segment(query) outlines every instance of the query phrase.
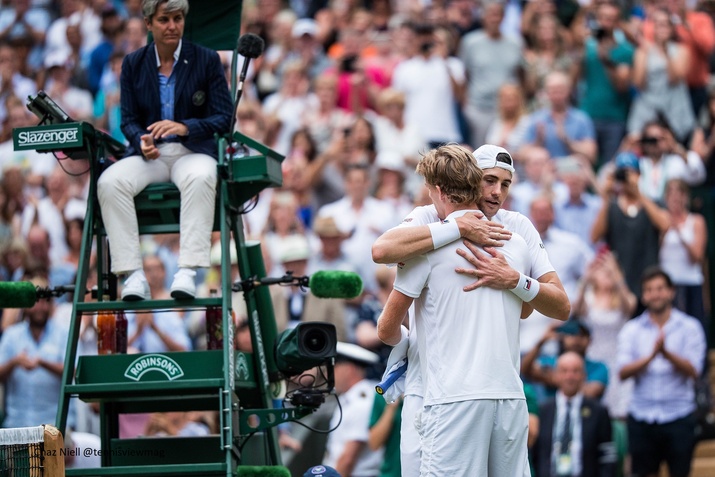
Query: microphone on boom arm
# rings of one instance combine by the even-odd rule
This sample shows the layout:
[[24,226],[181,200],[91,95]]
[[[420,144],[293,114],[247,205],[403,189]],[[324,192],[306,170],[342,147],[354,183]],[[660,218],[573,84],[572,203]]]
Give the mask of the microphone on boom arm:
[[35,286],[32,282],[24,281],[16,282],[0,282],[0,308],[31,308],[41,299],[48,299],[59,296],[65,293],[74,292],[76,286],[72,285],[49,287],[43,287]]
[[361,277],[357,273],[335,270],[330,270],[326,271],[318,271],[309,276],[294,276],[289,272],[281,277],[277,277],[251,278],[233,283],[233,291],[245,291],[260,286],[279,284],[288,285],[292,285],[310,288],[313,295],[319,298],[331,298],[350,299],[358,297],[362,293],[363,285]]
[[229,130],[229,134],[233,134],[236,118],[236,112],[243,90],[245,80],[247,75],[249,64],[251,59],[255,59],[262,55],[265,47],[265,41],[259,36],[252,33],[247,33],[239,37],[236,49],[239,54],[244,57],[242,68],[239,75],[235,100],[233,105],[231,122]]

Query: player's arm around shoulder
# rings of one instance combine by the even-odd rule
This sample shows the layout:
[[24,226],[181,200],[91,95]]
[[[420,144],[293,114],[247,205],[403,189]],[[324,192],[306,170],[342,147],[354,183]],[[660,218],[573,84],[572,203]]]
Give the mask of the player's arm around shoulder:
[[404,262],[434,249],[434,247],[429,227],[426,224],[421,226],[409,227],[398,226],[387,231],[376,239],[372,247],[372,257],[374,262],[380,264],[391,264]]
[[438,221],[434,209],[428,206],[415,208],[403,221],[400,225],[389,230],[380,236],[374,243],[372,249],[373,262],[384,264],[404,262],[458,240],[463,237],[468,239],[480,245],[498,247],[503,246],[504,241],[510,239],[511,233],[501,224],[483,219],[484,215],[480,212],[468,213],[453,220],[444,222]]
[[[372,256],[374,262],[382,264],[393,264],[407,261],[434,249],[429,223],[439,222],[436,210],[433,206],[421,206],[414,209],[404,218],[400,224],[387,231],[377,238],[372,247]],[[444,230],[455,228],[447,226]]]

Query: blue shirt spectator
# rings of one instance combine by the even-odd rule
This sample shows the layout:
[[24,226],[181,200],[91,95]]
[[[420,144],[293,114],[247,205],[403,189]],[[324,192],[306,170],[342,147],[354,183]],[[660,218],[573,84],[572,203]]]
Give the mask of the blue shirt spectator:
[[566,157],[572,153],[565,141],[563,140],[559,130],[563,127],[566,137],[573,141],[591,140],[595,141],[595,129],[592,121],[587,114],[570,106],[564,113],[563,121],[556,121],[550,109],[542,109],[531,114],[529,125],[526,130],[525,139],[527,143],[537,143],[541,141],[543,146],[549,151],[551,157],[557,158]]
[[602,206],[602,197],[587,191],[587,186],[596,186],[596,180],[589,164],[579,161],[575,158],[569,158],[561,161],[557,166],[559,176],[568,189],[567,197],[558,197],[554,200],[555,226],[563,230],[576,234],[586,243],[593,246],[591,239],[591,229]]
[[[703,367],[706,347],[702,326],[698,320],[685,314],[674,307],[667,322],[661,327],[651,319],[650,313],[647,311],[625,324],[618,337],[618,365],[621,370],[625,365],[644,358],[651,354],[660,334],[665,334],[665,347],[690,363],[700,375]],[[636,377],[636,383],[628,412],[638,420],[659,423],[667,423],[687,415],[695,410],[695,401],[694,386],[690,377],[677,370],[674,364],[661,354],[657,354],[645,370]]]
[[127,314],[128,325],[127,330],[129,341],[129,346],[144,353],[175,351],[186,351],[191,349],[191,341],[182,318],[175,312],[161,310],[154,313]]
[[629,449],[633,475],[656,475],[663,461],[667,463],[671,475],[689,475],[696,442],[696,433],[694,380],[699,378],[703,370],[707,347],[703,328],[698,320],[672,307],[675,296],[675,288],[669,275],[657,266],[651,266],[644,271],[641,278],[642,300],[646,311],[624,325],[618,337],[617,363],[621,380],[634,378],[635,382],[627,420]]
[[40,300],[31,308],[24,311],[25,320],[10,327],[3,333],[0,342],[0,378],[5,384],[5,417],[2,427],[26,427],[55,422],[60,395],[61,380],[68,334],[67,329],[50,318],[52,304],[45,300]]
[[572,91],[571,79],[564,73],[554,71],[546,77],[544,86],[550,106],[536,111],[529,116],[529,124],[525,133],[525,143],[546,148],[552,158],[561,158],[574,154],[578,154],[584,157],[591,163],[596,162],[597,148],[594,124],[590,117],[585,113],[573,107],[569,103]]

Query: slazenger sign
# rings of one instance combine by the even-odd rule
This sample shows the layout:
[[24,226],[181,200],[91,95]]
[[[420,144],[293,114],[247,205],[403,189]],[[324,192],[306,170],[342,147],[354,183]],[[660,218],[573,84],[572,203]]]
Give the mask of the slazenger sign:
[[132,362],[127,368],[124,374],[125,377],[135,381],[139,381],[143,375],[151,371],[163,373],[170,382],[183,376],[184,372],[180,366],[172,359],[164,355],[158,354],[150,354],[141,356]]
[[58,125],[42,126],[23,128],[17,128],[13,130],[14,150],[27,150],[31,149],[40,150],[59,150],[78,147],[82,147],[82,129],[80,123],[68,123]]

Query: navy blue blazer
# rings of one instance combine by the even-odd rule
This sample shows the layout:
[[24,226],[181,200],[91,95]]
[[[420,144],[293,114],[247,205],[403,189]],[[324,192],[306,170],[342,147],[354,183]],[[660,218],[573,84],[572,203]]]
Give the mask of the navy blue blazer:
[[[580,416],[581,414],[582,469],[581,477],[616,477],[616,455],[612,437],[611,422],[607,409],[596,400],[584,397],[582,402]],[[536,477],[551,477],[551,454],[552,450],[554,421],[556,417],[556,399],[552,397],[539,406],[539,435],[532,449],[532,459]]]
[[[184,146],[194,152],[207,154],[217,159],[217,145],[214,137],[215,133],[226,134],[230,125],[233,106],[227,82],[218,53],[213,50],[202,47],[183,40],[180,55],[172,73],[176,76],[175,93],[174,120],[187,126],[189,131],[188,135],[180,138]],[[157,66],[154,42],[126,56],[123,61],[121,75],[121,129],[129,143],[125,156],[141,155],[140,137],[148,132],[146,128],[153,123],[162,120]]]

